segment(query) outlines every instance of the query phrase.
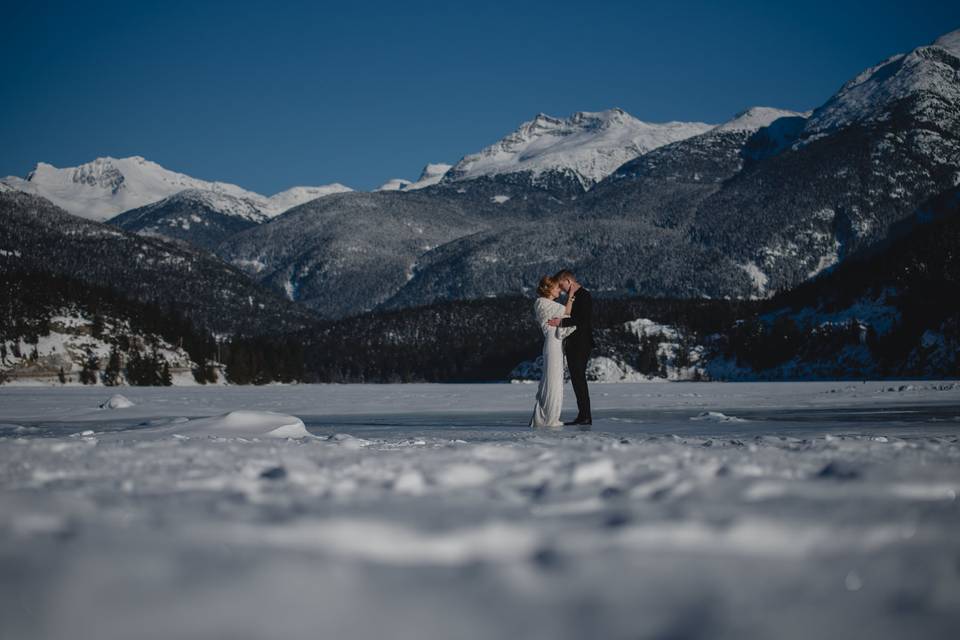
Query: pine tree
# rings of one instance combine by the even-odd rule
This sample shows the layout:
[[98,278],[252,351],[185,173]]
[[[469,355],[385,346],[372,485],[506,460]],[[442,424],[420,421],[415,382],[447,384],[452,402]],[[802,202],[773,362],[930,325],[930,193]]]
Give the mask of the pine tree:
[[103,373],[102,377],[103,381],[106,386],[115,386],[121,384],[121,354],[117,345],[113,344],[110,351],[108,363]]
[[91,331],[92,336],[99,339],[102,335],[105,327],[104,318],[98,313],[96,313],[93,318],[92,322]]
[[80,382],[86,385],[95,384],[97,381],[97,373],[99,370],[99,360],[93,352],[88,352],[87,358],[85,360],[79,376],[80,378]]

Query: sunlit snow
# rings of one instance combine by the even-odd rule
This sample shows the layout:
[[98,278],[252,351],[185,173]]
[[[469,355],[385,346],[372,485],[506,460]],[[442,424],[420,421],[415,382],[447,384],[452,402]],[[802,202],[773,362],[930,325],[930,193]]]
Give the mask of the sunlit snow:
[[[535,385],[347,385],[190,388],[123,388],[124,408],[100,409],[110,398],[106,389],[0,387],[0,636],[15,638],[413,638],[868,637],[948,637],[960,622],[960,508],[960,384],[949,382],[594,385],[594,430],[533,431],[527,427]],[[568,386],[566,416],[575,410]]]

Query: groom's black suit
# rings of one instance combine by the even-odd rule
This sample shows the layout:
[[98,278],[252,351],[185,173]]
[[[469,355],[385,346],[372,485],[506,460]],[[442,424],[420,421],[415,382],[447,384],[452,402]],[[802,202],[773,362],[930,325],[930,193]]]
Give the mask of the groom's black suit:
[[586,378],[586,368],[594,343],[592,329],[592,297],[589,291],[581,287],[574,295],[575,299],[571,310],[570,317],[561,319],[561,327],[576,327],[576,331],[564,340],[564,349],[566,356],[572,384],[577,399],[578,409],[577,421],[592,421],[590,401]]

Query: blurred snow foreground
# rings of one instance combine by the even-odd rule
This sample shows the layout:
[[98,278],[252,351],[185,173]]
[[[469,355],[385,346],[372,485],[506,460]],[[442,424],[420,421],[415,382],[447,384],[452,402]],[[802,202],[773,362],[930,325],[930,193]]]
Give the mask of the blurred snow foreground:
[[282,386],[257,388],[125,389],[124,402],[104,399],[102,389],[0,388],[0,638],[542,638],[947,637],[960,626],[960,384],[949,382],[904,383],[662,384],[597,386],[594,431],[537,432],[526,428],[533,392],[525,385]]

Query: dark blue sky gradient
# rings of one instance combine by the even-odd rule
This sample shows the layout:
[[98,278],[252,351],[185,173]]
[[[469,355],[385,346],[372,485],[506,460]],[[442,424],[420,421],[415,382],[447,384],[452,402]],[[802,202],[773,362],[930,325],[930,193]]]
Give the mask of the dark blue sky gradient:
[[725,2],[366,2],[127,2],[5,2],[0,33],[3,69],[0,109],[0,175],[23,175],[39,160],[66,167],[101,156],[142,155],[171,169],[205,179],[229,181],[268,194],[299,184],[341,183],[368,190],[393,177],[414,179],[426,162],[452,162],[491,143],[540,111],[560,116],[618,106],[644,120],[723,121],[745,107],[763,105],[803,110],[819,105],[852,75],[894,53],[908,51],[960,26],[960,2],[899,1]]

